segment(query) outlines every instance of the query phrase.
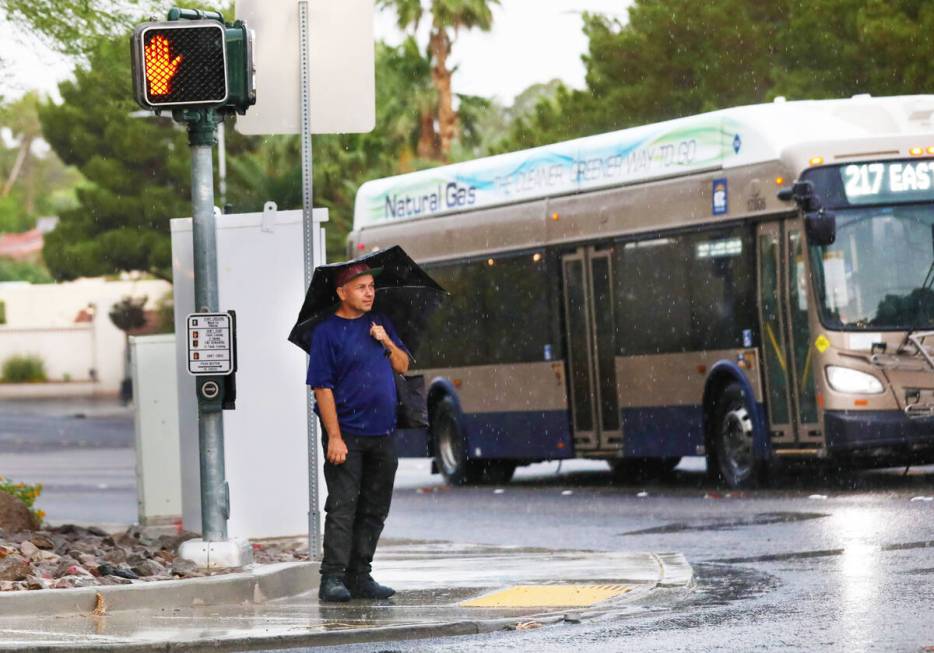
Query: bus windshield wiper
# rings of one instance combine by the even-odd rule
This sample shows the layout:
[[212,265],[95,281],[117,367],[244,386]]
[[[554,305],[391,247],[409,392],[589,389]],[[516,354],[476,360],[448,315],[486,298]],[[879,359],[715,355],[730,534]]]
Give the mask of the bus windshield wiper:
[[934,260],[932,260],[922,285],[918,294],[919,298],[919,314],[916,316],[913,324],[906,334],[904,339],[896,351],[897,353],[901,353],[909,342],[911,342],[921,349],[920,343],[915,343],[911,337],[920,327],[921,318],[920,313],[920,303],[923,299],[925,291],[929,291],[934,283]]

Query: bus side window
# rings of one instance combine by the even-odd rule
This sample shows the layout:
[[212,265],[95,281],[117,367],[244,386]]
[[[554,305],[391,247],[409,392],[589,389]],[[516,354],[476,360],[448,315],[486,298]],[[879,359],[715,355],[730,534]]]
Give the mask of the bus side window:
[[551,305],[546,296],[549,288],[544,255],[524,254],[460,261],[427,267],[429,274],[450,293],[430,320],[415,356],[421,368],[456,367],[478,365],[541,361],[546,344],[553,343]]
[[674,236],[627,243],[616,249],[617,284],[616,299],[619,332],[618,355],[654,354],[738,348],[743,346],[742,331],[757,332],[754,241],[749,228],[736,228],[731,230]]

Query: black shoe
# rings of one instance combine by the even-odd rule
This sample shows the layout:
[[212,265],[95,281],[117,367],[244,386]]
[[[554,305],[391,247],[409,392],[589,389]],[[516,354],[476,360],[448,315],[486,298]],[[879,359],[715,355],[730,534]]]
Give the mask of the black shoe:
[[319,590],[319,600],[326,602],[346,602],[353,597],[345,585],[341,577],[337,575],[323,575],[321,579]]
[[389,587],[381,585],[374,580],[369,574],[361,574],[357,575],[347,574],[345,578],[346,585],[349,590],[351,596],[356,599],[387,599],[395,594],[395,590]]

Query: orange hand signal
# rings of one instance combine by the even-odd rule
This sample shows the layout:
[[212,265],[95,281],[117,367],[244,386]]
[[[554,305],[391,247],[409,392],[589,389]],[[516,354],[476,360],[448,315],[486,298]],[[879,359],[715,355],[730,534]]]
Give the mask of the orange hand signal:
[[149,95],[168,95],[171,91],[171,81],[175,76],[182,59],[181,55],[171,58],[169,41],[162,34],[157,34],[145,48],[145,68],[147,80],[149,84]]

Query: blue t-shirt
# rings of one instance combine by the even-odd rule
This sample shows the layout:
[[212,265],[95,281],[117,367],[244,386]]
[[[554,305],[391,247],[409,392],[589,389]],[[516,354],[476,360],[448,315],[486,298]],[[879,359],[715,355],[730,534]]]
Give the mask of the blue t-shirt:
[[[393,370],[386,349],[369,334],[373,322],[382,325],[395,344],[407,352],[390,320],[381,314],[369,313],[353,320],[332,315],[317,326],[312,335],[307,383],[312,388],[330,388],[334,394],[341,433],[358,436],[380,436],[392,433],[396,425],[396,407],[397,397]],[[320,416],[317,404],[314,411]]]

